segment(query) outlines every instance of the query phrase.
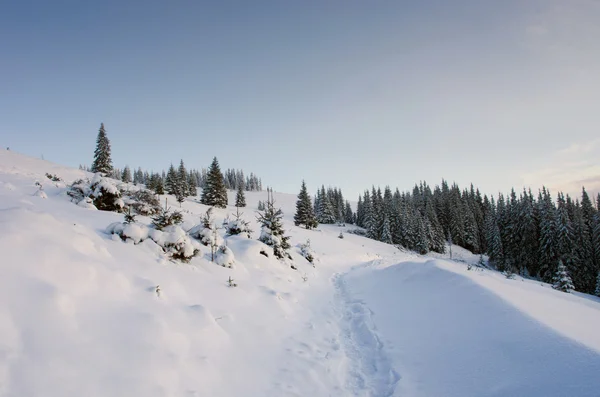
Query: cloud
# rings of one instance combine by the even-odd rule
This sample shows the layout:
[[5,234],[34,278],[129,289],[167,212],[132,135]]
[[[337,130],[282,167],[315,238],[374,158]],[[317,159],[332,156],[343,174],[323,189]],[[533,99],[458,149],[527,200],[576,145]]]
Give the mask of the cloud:
[[588,192],[594,197],[600,190],[600,163],[598,154],[600,150],[600,138],[586,142],[575,142],[564,148],[557,151],[550,157],[545,166],[537,170],[523,174],[522,177],[524,184],[533,188],[538,188],[543,185],[550,189],[554,193],[560,191],[567,193],[575,197],[580,197],[582,187],[585,187]]

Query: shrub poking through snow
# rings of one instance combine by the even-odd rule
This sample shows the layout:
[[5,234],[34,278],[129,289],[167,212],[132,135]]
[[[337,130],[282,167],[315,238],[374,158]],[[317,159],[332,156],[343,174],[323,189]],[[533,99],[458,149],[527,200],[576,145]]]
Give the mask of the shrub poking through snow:
[[231,287],[237,287],[237,283],[235,283],[233,279],[232,280],[231,275],[228,280],[228,286]]
[[290,248],[289,237],[284,235],[282,220],[283,214],[281,208],[275,209],[274,205],[274,201],[271,190],[267,189],[268,195],[265,210],[261,213],[259,212],[257,219],[261,225],[261,234],[259,238],[260,241],[272,247],[275,256],[280,259],[287,258],[292,259],[287,250]]
[[310,263],[314,266],[314,262],[315,258],[314,253],[310,245],[310,240],[307,240],[306,243],[302,244],[299,245],[300,250],[300,254]]
[[503,272],[502,273],[507,279],[511,279],[511,280],[516,278],[516,276],[514,272],[511,271],[513,270],[508,269],[510,270],[506,270]]
[[37,182],[36,182],[38,185],[38,190],[32,195],[46,199],[47,197],[47,196],[43,189],[43,186]]
[[69,187],[67,191],[67,196],[71,197],[71,201],[78,203],[85,198],[89,198],[91,192],[89,186],[89,180],[78,179],[72,183]]
[[216,251],[215,263],[224,267],[232,268],[235,261],[234,255],[231,249],[224,244],[219,246],[217,252]]
[[117,235],[124,241],[131,240],[135,245],[143,241],[149,237],[150,230],[147,226],[134,223],[128,223],[116,222],[111,224],[107,227],[106,232],[110,234]]
[[[175,225],[171,225],[166,227],[162,233],[162,238],[155,240],[153,239],[156,243],[162,246],[167,254],[170,254],[171,258],[187,262],[199,253],[199,249],[195,247],[187,233],[179,226]],[[161,240],[160,244],[157,240]]]
[[91,192],[90,196],[93,200],[94,205],[100,210],[120,212],[123,209],[124,205],[119,189],[115,185],[109,178],[102,177],[101,174],[97,173],[92,180],[90,187]]
[[171,212],[169,207],[167,207],[165,202],[165,208],[161,208],[159,212],[152,218],[152,223],[154,227],[158,230],[162,230],[168,226],[181,224],[183,221],[183,217],[181,213],[177,211]]
[[227,220],[225,227],[227,235],[239,235],[247,238],[251,237],[252,230],[250,228],[250,224],[246,221],[240,217],[244,214],[239,212],[239,206],[236,210],[236,213],[233,220]]
[[[200,241],[203,245],[212,247],[216,252],[216,248],[222,243],[222,239],[217,232],[217,227],[214,219],[212,215],[213,208],[211,206],[202,217],[201,215],[200,224],[193,227],[189,230],[189,234],[194,238]],[[214,254],[213,257],[214,260]]]
[[54,182],[58,182],[63,180],[55,174],[45,173],[47,174],[45,174],[47,178]]
[[145,189],[141,189],[134,192],[130,195],[130,207],[132,207],[136,213],[142,215],[147,216],[154,215],[160,213],[162,209],[158,200],[154,194],[149,190]]
[[124,241],[130,241],[137,244],[149,238],[162,248],[164,252],[172,258],[187,262],[193,257],[199,254],[200,250],[196,243],[193,242],[187,234],[180,226],[174,225],[166,226],[163,230],[159,230],[143,225],[135,223],[126,223],[116,222],[107,227],[106,232],[110,234],[117,235]]
[[575,289],[571,279],[566,268],[560,259],[558,265],[553,281],[554,281],[553,288],[567,293]]
[[127,224],[135,223],[135,215],[131,213],[131,206],[130,208],[129,206],[127,214],[126,212],[124,218],[124,223]]
[[340,232],[338,236],[339,239],[344,239],[344,236],[342,232]]
[[[157,214],[161,212],[161,208],[157,199],[151,191],[125,183],[96,174],[92,181],[81,179],[77,180],[70,185],[66,193],[72,201],[82,206],[88,206],[89,198],[96,208],[101,210],[118,212],[122,212],[130,208],[137,214],[148,216]],[[81,204],[84,199],[85,203]]]

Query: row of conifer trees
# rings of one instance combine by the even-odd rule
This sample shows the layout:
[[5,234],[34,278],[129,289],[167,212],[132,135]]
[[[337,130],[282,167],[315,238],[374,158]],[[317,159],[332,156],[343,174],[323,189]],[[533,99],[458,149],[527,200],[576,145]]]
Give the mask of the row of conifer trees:
[[498,269],[538,278],[550,283],[560,263],[564,264],[578,291],[595,292],[600,266],[600,193],[594,204],[584,188],[579,200],[559,192],[555,201],[546,187],[541,189],[536,198],[530,190],[524,190],[519,196],[513,189],[507,197],[501,194],[495,199],[482,194],[471,185],[469,189],[461,190],[455,183],[451,186],[444,180],[441,184],[432,189],[425,183],[417,184],[411,192],[392,191],[388,186],[384,190],[372,188],[359,197],[356,215],[356,224],[365,228],[368,237],[385,242],[399,245],[423,254],[432,251],[443,253],[448,242],[461,246],[475,253],[488,254],[491,262]]

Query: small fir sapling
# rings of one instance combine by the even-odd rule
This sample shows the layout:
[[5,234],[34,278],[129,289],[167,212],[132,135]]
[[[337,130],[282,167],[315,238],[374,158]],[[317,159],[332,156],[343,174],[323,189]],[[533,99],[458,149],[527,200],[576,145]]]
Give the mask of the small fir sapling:
[[136,221],[135,219],[136,215],[132,214],[131,211],[131,207],[129,207],[127,213],[125,213],[124,218],[124,223],[127,224],[135,223]]

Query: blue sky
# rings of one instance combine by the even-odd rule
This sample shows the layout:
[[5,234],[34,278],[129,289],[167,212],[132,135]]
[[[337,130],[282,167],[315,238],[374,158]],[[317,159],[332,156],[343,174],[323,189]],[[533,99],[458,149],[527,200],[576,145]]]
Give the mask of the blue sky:
[[125,2],[37,1],[3,2],[0,9],[0,145],[67,165],[90,164],[99,123],[104,122],[112,144],[114,164],[159,170],[182,158],[190,168],[206,167],[215,154],[223,166],[254,171],[277,190],[295,193],[304,177],[312,191],[320,184],[339,186],[352,198],[370,184],[398,186],[408,190],[421,179],[437,185],[442,177],[466,186],[471,181],[488,193],[527,186],[577,191],[583,183],[592,191],[600,190],[599,133],[600,74],[600,3],[593,0],[422,1],[319,1]]

